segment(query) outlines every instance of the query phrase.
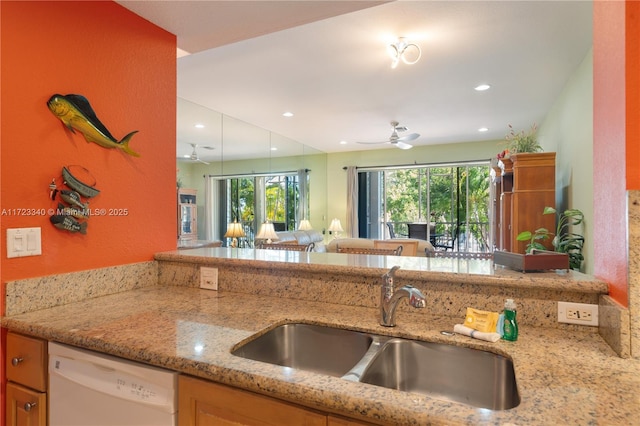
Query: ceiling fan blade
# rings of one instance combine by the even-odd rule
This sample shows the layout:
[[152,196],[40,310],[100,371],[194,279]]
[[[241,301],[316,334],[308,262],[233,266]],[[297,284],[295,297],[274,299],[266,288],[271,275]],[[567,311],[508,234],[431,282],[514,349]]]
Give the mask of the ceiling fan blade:
[[398,137],[398,141],[411,141],[416,139],[421,135],[417,133],[413,133],[399,138]]
[[200,147],[206,149],[210,150],[214,150],[215,148],[212,146],[202,146]]
[[412,148],[413,146],[413,145],[402,142],[398,140],[390,143],[400,149],[407,150]]
[[206,165],[208,165],[211,163],[202,160],[198,158],[195,161],[202,163]]

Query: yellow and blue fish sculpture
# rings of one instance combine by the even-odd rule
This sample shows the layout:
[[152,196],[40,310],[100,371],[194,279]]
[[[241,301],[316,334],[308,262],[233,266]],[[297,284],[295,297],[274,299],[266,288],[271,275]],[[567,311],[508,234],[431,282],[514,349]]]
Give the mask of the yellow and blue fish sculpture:
[[93,110],[88,100],[82,95],[71,94],[65,95],[55,94],[48,100],[47,105],[51,112],[64,123],[65,126],[73,133],[75,133],[74,129],[82,133],[87,142],[93,142],[105,148],[113,149],[117,148],[132,156],[139,157],[140,155],[129,148],[129,142],[132,137],[137,131],[129,132],[122,140],[118,141],[100,121]]

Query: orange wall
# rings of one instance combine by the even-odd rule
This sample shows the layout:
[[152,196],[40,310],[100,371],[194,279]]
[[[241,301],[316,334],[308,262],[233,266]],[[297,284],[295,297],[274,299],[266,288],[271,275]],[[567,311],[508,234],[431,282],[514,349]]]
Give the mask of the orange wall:
[[640,2],[634,1],[626,3],[626,95],[627,125],[626,146],[627,188],[630,190],[640,190]]
[[[12,280],[151,260],[156,252],[176,249],[175,153],[176,117],[176,38],[113,2],[1,2],[0,6],[0,88],[0,210],[0,275],[3,295],[5,283]],[[47,213],[40,214],[39,209],[49,210],[58,204],[49,199],[48,185],[53,178],[59,178],[63,165],[80,165],[89,170],[96,180],[100,195],[91,199],[90,209],[106,209],[107,215],[90,217],[87,236],[54,229]],[[100,119],[117,139],[137,129],[130,146],[142,155],[139,159],[86,142],[80,134],[71,135],[46,107],[46,100],[55,93],[86,95]],[[43,252],[42,256],[6,259],[6,228],[41,227]],[[34,209],[35,215],[25,217],[19,209]],[[110,209],[121,209],[122,216],[109,215]],[[0,368],[0,380],[4,383],[3,361]],[[0,301],[0,311],[4,312],[4,297]],[[4,409],[4,385],[1,403]]]
[[[175,36],[160,29],[113,2],[3,2],[1,18],[1,106],[0,174],[1,276],[3,284],[11,280],[150,260],[157,251],[176,249],[175,181],[176,77]],[[48,214],[22,215],[15,209],[50,209],[58,204],[49,199],[48,186],[52,178],[59,177],[63,165],[80,165],[88,169],[95,178],[101,193],[90,201],[90,209],[107,209],[107,216],[89,218],[87,236],[58,230],[51,225]],[[71,134],[47,108],[46,101],[55,93],[84,95],[89,99],[98,117],[117,139],[131,131],[139,130],[129,145],[142,156],[135,158],[113,149],[109,150],[85,141],[79,133]],[[41,227],[43,256],[6,259],[6,228]],[[127,209],[123,216],[109,216],[110,209]]]
[[594,6],[594,64],[594,149],[594,228],[600,237],[594,247],[594,275],[608,282],[610,295],[624,306],[628,306],[628,253],[626,249],[626,220],[627,216],[626,199],[627,180],[626,175],[626,151],[627,143],[626,125],[629,121],[625,101],[627,88],[625,84],[625,24],[625,2],[609,2],[595,1]]

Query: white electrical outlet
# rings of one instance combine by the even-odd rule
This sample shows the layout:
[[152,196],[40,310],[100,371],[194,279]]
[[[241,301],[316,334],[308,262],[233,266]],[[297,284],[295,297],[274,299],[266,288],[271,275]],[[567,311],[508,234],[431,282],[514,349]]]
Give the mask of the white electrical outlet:
[[558,302],[558,322],[592,326],[598,326],[598,305],[592,304],[575,303],[567,302]]
[[200,267],[200,288],[212,290],[218,290],[218,269],[209,267]]

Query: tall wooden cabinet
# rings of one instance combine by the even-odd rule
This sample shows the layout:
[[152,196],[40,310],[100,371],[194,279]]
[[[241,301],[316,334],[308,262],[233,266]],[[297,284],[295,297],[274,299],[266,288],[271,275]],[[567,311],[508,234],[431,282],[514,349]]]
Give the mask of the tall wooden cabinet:
[[178,201],[178,239],[184,241],[193,240],[197,240],[197,209],[196,200],[197,190],[193,189],[186,189],[180,188],[177,193]]
[[[499,208],[495,209],[499,235],[497,249],[518,253],[525,253],[527,242],[521,242],[516,239],[519,233],[525,231],[533,231],[542,227],[546,228],[552,232],[555,230],[555,215],[542,215],[545,206],[555,207],[556,192],[555,181],[555,152],[529,153],[513,154],[510,158],[501,160],[499,164],[501,169],[501,182]],[[541,241],[552,250],[551,240]]]

